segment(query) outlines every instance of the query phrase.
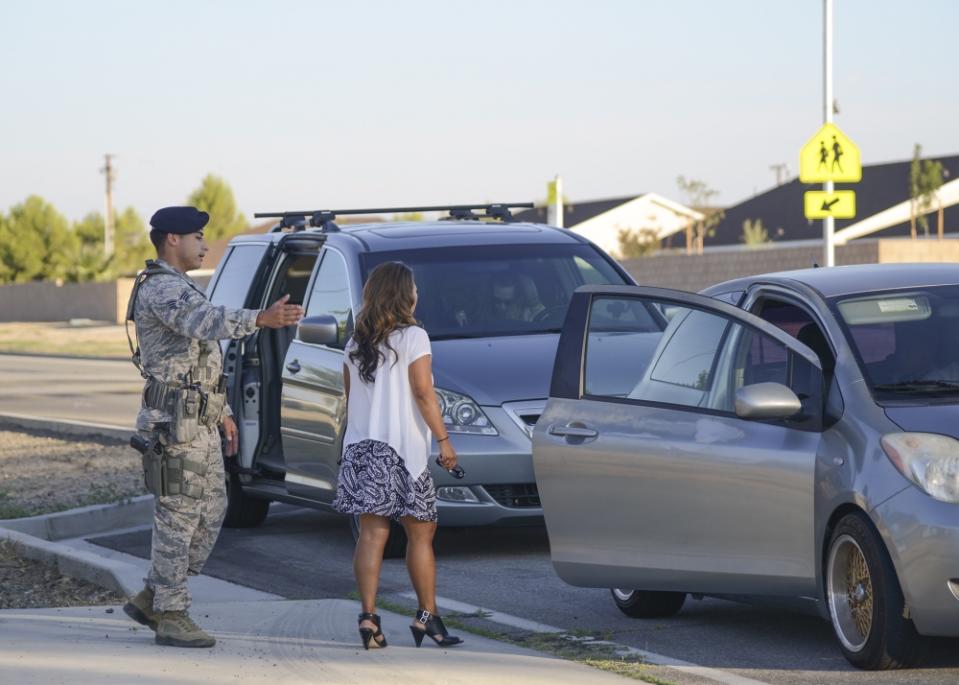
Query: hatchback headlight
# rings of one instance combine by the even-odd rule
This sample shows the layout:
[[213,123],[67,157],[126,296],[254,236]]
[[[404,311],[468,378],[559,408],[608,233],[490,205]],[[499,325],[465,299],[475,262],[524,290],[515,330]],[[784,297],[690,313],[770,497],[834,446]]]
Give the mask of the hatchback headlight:
[[951,437],[928,433],[904,433],[886,434],[881,441],[882,447],[889,458],[902,474],[934,499],[951,503],[959,503],[959,441]]
[[488,435],[498,435],[498,432],[477,403],[468,396],[447,390],[436,388],[435,391],[438,399],[443,420],[449,432]]

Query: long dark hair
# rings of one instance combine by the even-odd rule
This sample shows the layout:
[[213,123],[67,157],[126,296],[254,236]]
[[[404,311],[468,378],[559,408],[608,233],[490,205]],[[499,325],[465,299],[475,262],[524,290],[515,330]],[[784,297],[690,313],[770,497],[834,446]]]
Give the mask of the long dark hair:
[[413,271],[406,265],[395,261],[381,264],[374,268],[368,278],[363,291],[363,305],[356,318],[352,339],[356,345],[349,355],[351,360],[358,366],[360,377],[367,383],[374,383],[374,373],[379,365],[386,362],[386,357],[380,347],[381,343],[397,357],[396,352],[389,343],[389,335],[395,330],[417,324],[412,313],[415,301]]

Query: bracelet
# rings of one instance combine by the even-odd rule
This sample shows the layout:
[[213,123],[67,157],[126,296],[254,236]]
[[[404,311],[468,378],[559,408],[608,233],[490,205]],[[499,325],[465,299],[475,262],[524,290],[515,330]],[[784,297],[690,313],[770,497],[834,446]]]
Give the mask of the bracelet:
[[444,441],[449,440],[449,436],[448,435],[443,438],[437,439],[437,443],[443,442]]

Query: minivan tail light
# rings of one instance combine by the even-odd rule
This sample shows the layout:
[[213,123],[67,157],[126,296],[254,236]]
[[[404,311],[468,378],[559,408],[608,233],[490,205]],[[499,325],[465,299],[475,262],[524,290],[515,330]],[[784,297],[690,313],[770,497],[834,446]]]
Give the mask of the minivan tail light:
[[944,502],[959,503],[959,441],[951,437],[932,433],[903,433],[887,433],[881,440],[882,448],[889,459],[904,476],[933,498]]

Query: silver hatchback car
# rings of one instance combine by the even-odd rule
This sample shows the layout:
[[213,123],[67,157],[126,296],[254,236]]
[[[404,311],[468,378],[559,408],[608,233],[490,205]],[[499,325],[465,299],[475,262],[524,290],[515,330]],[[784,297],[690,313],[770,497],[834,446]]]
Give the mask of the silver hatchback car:
[[534,431],[534,464],[556,572],[571,585],[610,588],[620,610],[635,617],[660,617],[678,613],[687,595],[788,597],[817,609],[832,625],[846,659],[862,669],[905,667],[920,661],[929,636],[959,636],[959,265],[866,265],[768,274],[724,283],[699,294],[635,286],[586,286],[575,291],[558,348],[548,404]]

